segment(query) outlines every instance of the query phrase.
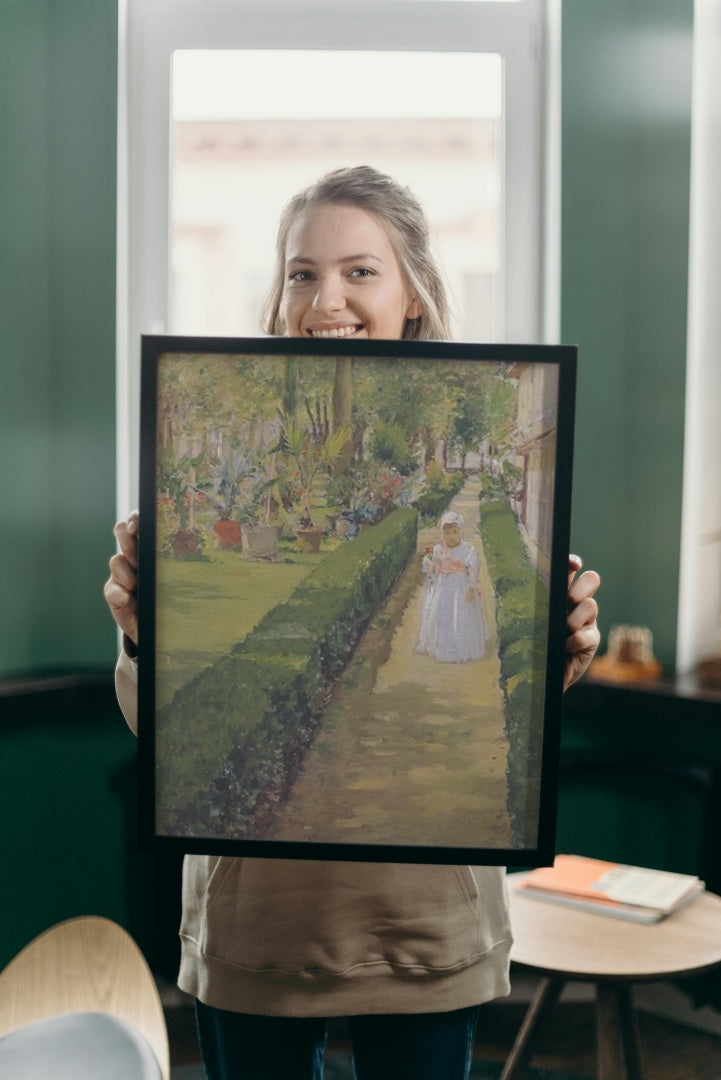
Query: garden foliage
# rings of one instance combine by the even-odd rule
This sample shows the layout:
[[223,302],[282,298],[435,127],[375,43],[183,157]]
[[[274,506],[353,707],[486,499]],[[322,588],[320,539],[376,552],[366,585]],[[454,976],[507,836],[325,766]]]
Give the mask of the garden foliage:
[[435,476],[429,469],[428,484],[426,489],[413,503],[424,521],[437,521],[452,499],[461,489],[465,481],[464,475],[460,473],[444,473],[438,470]]
[[397,509],[377,525],[330,552],[293,592],[288,601],[270,610],[242,642],[180,690],[157,715],[158,786],[163,788],[162,805],[169,810],[161,830],[171,835],[260,837],[274,810],[292,785],[332,687],[351,656],[362,631],[416,550],[418,515],[413,509]]
[[[536,823],[534,810],[539,804],[542,740],[541,720],[544,706],[545,634],[548,609],[548,593],[528,559],[513,512],[504,498],[492,498],[481,504],[481,531],[490,572],[495,584],[497,628],[502,687],[505,699],[506,728],[510,746],[508,773],[510,809],[514,826],[519,829],[522,823]],[[514,836],[515,845],[526,846],[528,836]]]

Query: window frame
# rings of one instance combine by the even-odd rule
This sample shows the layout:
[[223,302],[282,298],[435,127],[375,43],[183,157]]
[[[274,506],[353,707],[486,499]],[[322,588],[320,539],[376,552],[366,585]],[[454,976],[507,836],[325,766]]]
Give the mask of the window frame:
[[560,75],[558,68],[561,0],[360,0],[304,0],[302,5],[284,0],[119,0],[117,329],[117,500],[119,517],[137,504],[139,443],[139,362],[141,333],[166,333],[168,312],[170,196],[171,64],[175,49],[346,49],[499,53],[504,59],[504,297],[513,296],[513,304],[503,303],[506,327],[500,339],[509,342],[553,342],[559,340],[560,218],[557,187],[560,174]]

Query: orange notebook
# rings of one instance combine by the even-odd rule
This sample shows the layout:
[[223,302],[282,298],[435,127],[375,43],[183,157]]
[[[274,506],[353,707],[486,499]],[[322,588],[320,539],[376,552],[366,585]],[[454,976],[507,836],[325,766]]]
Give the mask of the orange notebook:
[[531,871],[518,887],[529,897],[642,922],[655,922],[704,891],[704,884],[696,876],[673,873],[572,855],[557,855],[553,867],[544,867]]

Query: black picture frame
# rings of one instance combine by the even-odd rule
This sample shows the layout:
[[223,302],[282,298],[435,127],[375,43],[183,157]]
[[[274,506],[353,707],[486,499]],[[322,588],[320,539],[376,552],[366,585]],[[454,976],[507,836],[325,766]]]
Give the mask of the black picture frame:
[[[369,340],[144,336],[142,341],[139,574],[139,695],[140,839],[144,849],[286,858],[526,866],[553,861],[565,648],[576,363],[576,347]],[[214,522],[237,519],[229,539]]]

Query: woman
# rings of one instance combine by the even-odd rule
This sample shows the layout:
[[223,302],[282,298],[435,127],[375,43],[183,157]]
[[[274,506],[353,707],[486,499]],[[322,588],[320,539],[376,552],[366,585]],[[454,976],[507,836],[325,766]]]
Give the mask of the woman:
[[[510,933],[504,874],[502,868],[345,863],[185,856],[183,885],[182,952],[179,986],[196,998],[199,1040],[209,1080],[290,1080],[321,1077],[327,1016],[348,1016],[358,1080],[461,1080],[468,1075],[478,1006],[508,992]],[[420,204],[409,191],[370,167],[334,171],[291,200],[279,225],[275,278],[265,314],[268,333],[307,337],[447,339],[450,335],[449,311],[441,276],[430,253],[426,219]],[[135,726],[137,621],[136,588],[138,516],[134,513],[114,528],[121,552],[112,558],[105,595],[126,642],[116,671],[118,695],[129,724]],[[575,577],[582,564],[574,557],[570,563],[566,687],[582,675],[599,645],[594,594],[600,581],[593,571]]]

